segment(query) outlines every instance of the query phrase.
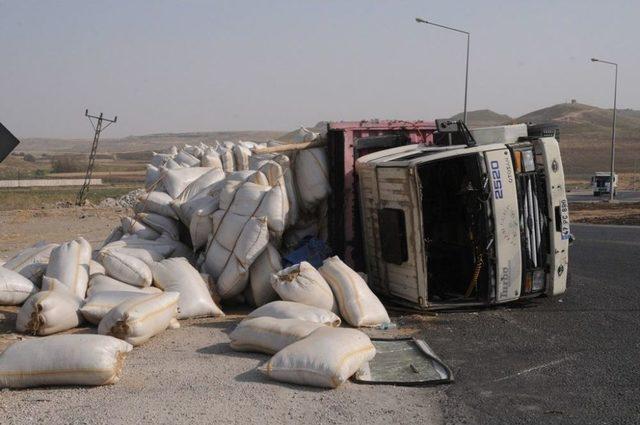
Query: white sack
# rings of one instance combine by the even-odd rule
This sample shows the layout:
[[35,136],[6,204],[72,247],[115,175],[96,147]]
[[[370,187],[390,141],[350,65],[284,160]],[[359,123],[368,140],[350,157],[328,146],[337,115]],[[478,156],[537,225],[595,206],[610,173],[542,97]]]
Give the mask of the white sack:
[[323,147],[303,150],[297,153],[295,164],[295,174],[298,193],[303,207],[307,210],[311,210],[319,203],[328,197],[331,191],[329,180],[328,161],[326,151]]
[[295,143],[310,142],[317,139],[320,134],[312,131],[304,127],[300,127],[300,128],[293,132],[287,134],[279,138],[278,140],[287,143]]
[[223,169],[224,172],[230,173],[235,171],[235,162],[232,148],[229,148],[224,146],[220,146],[217,151],[219,154]]
[[102,291],[88,297],[80,309],[80,311],[85,320],[95,325],[98,325],[101,319],[113,308],[127,300],[137,298],[148,296],[150,294],[127,291]]
[[166,257],[162,255],[156,251],[152,249],[141,248],[122,246],[120,247],[113,247],[100,250],[100,252],[112,251],[116,251],[125,255],[134,257],[144,262],[145,264],[150,265],[157,261],[160,261]]
[[223,299],[227,300],[235,297],[241,294],[247,287],[249,283],[249,270],[241,265],[235,256],[231,255],[228,260],[221,274],[216,281],[216,291],[221,297]]
[[169,257],[171,258],[180,257],[185,257],[188,261],[192,261],[193,257],[193,252],[191,248],[185,244],[177,240],[174,240],[166,234],[162,234],[157,240],[158,241],[167,244],[171,246],[173,250]]
[[289,210],[288,203],[286,196],[286,191],[284,184],[274,186],[266,193],[255,215],[267,217],[268,228],[272,231],[276,239],[279,240],[283,233],[285,228],[287,214]]
[[106,274],[106,272],[103,265],[98,262],[94,260],[90,260],[89,267],[89,279],[90,279],[95,275],[102,275]]
[[135,217],[142,221],[146,225],[154,230],[160,234],[168,234],[171,238],[175,240],[179,240],[179,229],[176,220],[162,215],[151,213],[140,213]]
[[150,161],[150,164],[156,167],[159,167],[163,165],[168,161],[174,157],[176,155],[177,151],[176,152],[170,153],[160,153],[152,152],[153,155]]
[[[239,294],[244,290],[248,281],[248,275],[249,267],[266,247],[268,243],[269,239],[268,229],[266,219],[262,217],[259,218],[251,217],[243,228],[239,236],[227,263],[222,273],[218,276],[214,273],[213,275],[216,280],[218,292],[223,299],[229,298]],[[224,226],[224,219],[221,225]]]
[[42,277],[46,270],[52,250],[59,246],[56,244],[48,244],[44,242],[40,242],[19,252],[4,263],[3,267],[18,273],[30,280],[36,285],[40,284]]
[[227,181],[220,195],[220,199],[219,208],[239,215],[250,216],[256,213],[263,198],[270,189],[269,185],[260,185],[250,182],[243,182],[227,180]]
[[115,307],[107,313],[100,322],[98,328],[98,333],[104,335],[111,335],[117,338],[122,339],[135,346],[142,344],[154,336],[167,329],[177,314],[177,306],[179,294],[175,292],[165,292],[165,293],[127,300]]
[[132,350],[132,345],[115,338],[89,334],[59,335],[20,341],[8,347],[0,356],[0,388],[18,388],[63,385],[85,385],[92,386],[113,384],[118,382],[126,354]]
[[148,226],[144,224],[139,220],[131,217],[123,217],[121,220],[121,225],[123,232],[133,235],[135,235],[142,239],[150,240],[154,240],[158,238],[160,234]]
[[281,350],[287,346],[304,338],[317,329],[324,326],[323,324],[294,319],[278,319],[270,317],[260,317],[242,320],[229,336],[231,348],[236,351],[245,351],[260,352],[268,354],[273,354]]
[[96,275],[91,278],[87,292],[87,297],[93,296],[101,292],[111,292],[116,291],[120,292],[124,291],[137,293],[152,294],[162,293],[162,290],[158,288],[149,286],[144,288],[138,287],[125,283],[104,275]]
[[194,198],[203,192],[212,189],[215,184],[222,182],[225,178],[225,173],[220,169],[214,168],[210,169],[188,185],[176,199],[183,202]]
[[336,297],[341,315],[347,323],[355,327],[366,326],[377,326],[381,324],[390,322],[388,314],[383,305],[371,290],[361,276],[350,268],[336,256],[324,260],[323,265],[319,271],[331,287]]
[[152,282],[152,276],[151,271],[145,262],[135,257],[123,253],[116,250],[103,250],[100,254],[100,260],[104,267],[107,275],[125,283],[135,286],[142,287],[150,286]]
[[229,257],[234,249],[245,226],[251,218],[230,213],[223,210],[217,210],[212,216],[213,233],[210,243],[207,248],[205,263],[205,268],[213,277],[217,279],[223,271],[228,261]]
[[228,174],[226,180],[227,182],[231,181],[248,182],[260,185],[267,186],[269,185],[268,180],[265,175],[261,172],[256,170],[244,170],[233,172]]
[[352,329],[320,327],[305,338],[286,347],[274,355],[267,364],[258,370],[273,379],[284,382],[328,388],[336,388],[346,381],[362,366],[374,358],[376,351],[368,336],[360,331]]
[[44,290],[31,296],[25,302],[18,312],[16,322],[16,328],[19,332],[42,336],[64,331],[77,327],[82,321],[79,308],[82,301],[65,290],[55,289],[50,290]]
[[189,229],[192,245],[194,250],[197,250],[206,245],[209,237],[213,232],[213,226],[211,212],[202,209],[197,211],[191,218]]
[[178,303],[178,319],[182,319],[196,317],[206,317],[210,316],[217,317],[225,315],[214,302],[212,298],[207,284],[199,273],[188,261],[183,258],[170,258],[154,264],[151,268],[153,273],[154,284],[158,287],[165,291],[178,292],[180,296]]
[[209,168],[199,167],[191,167],[187,168],[170,169],[165,171],[163,179],[163,183],[168,194],[173,198],[177,198],[190,183],[194,181],[202,175],[210,170]]
[[218,169],[223,170],[223,166],[221,158],[219,153],[215,151],[216,150],[212,148],[208,148],[204,153],[201,159],[201,166],[206,167],[214,168]]
[[185,167],[196,167],[200,165],[200,160],[193,155],[187,152],[183,148],[176,156],[173,160],[179,164]]
[[256,184],[248,181],[243,183],[236,181],[227,180],[227,181],[220,195],[220,199],[219,208],[238,215],[247,216],[266,217],[269,228],[278,236],[284,231],[286,215],[288,211],[288,205],[286,199],[286,192],[284,184],[273,186]]
[[294,178],[292,163],[287,155],[277,155],[273,160],[278,163],[281,167],[285,184],[288,206],[286,221],[288,226],[294,225],[298,220],[299,211],[298,196],[295,185],[295,176]]
[[39,290],[33,282],[22,275],[12,270],[8,269],[3,266],[0,266],[0,305],[20,305],[32,295]]
[[255,305],[259,307],[278,298],[278,295],[271,285],[271,276],[282,269],[281,258],[279,252],[270,242],[264,251],[259,255],[255,261],[250,267],[250,297]]
[[341,320],[336,314],[330,311],[294,302],[286,301],[273,301],[254,310],[248,314],[247,318],[266,317],[270,317],[282,319],[296,319],[324,324],[330,326],[336,327],[340,326]]
[[165,192],[153,191],[142,195],[138,199],[140,207],[135,208],[140,210],[135,212],[146,212],[158,214],[169,218],[178,219],[177,215],[171,206],[173,199],[170,195]]
[[47,280],[56,279],[66,286],[70,293],[75,295],[81,299],[84,299],[86,293],[89,275],[89,264],[92,252],[91,245],[83,238],[81,237],[75,240],[62,244],[58,247],[52,250],[46,272],[43,278],[43,289],[47,284]]
[[172,203],[172,207],[183,223],[188,226],[190,224],[194,214],[200,210],[204,210],[217,211],[219,204],[219,192],[213,191],[213,193],[197,197],[185,202],[175,201]]
[[233,149],[233,153],[235,161],[236,170],[245,170],[249,169],[249,160],[252,154],[251,150],[244,146],[240,144],[236,144]]
[[[163,172],[163,178],[166,171],[167,170],[173,170],[182,168],[186,168],[185,167],[184,165],[177,162],[173,159],[169,159],[164,165],[164,166],[159,168],[162,174]],[[166,186],[165,189],[166,191]]]
[[152,190],[155,191],[160,191],[164,190],[164,186],[162,183],[162,179],[163,175],[160,169],[152,164],[146,165],[145,185],[145,189],[148,191]]
[[308,262],[304,261],[299,264],[294,265],[282,270],[271,276],[271,284],[282,300],[296,302],[317,307],[334,312],[338,312],[338,307],[331,288],[320,273]]
[[154,240],[148,240],[130,235],[130,236],[121,240],[112,242],[102,247],[101,250],[106,250],[113,249],[118,250],[122,248],[129,248],[139,250],[147,250],[152,258],[165,258],[172,254],[174,248],[172,239],[170,243],[165,242],[165,239],[161,238]]
[[186,144],[182,149],[182,151],[187,153],[193,156],[194,157],[199,158],[203,155],[203,150],[202,146],[207,146],[201,143],[199,144],[201,145],[192,145]]

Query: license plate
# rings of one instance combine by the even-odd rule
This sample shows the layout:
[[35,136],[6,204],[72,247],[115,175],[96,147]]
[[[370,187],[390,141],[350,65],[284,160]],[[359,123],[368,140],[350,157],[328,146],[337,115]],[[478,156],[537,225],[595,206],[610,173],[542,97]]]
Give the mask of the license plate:
[[561,234],[561,239],[565,240],[569,239],[570,235],[569,214],[568,203],[566,199],[560,202],[560,206]]

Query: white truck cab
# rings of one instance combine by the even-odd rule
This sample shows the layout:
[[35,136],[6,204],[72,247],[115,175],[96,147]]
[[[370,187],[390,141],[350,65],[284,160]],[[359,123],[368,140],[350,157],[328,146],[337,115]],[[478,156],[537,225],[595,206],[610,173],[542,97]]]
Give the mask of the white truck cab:
[[471,130],[477,146],[441,146],[409,145],[377,152],[359,158],[356,167],[359,178],[362,228],[369,285],[380,294],[421,309],[451,308],[466,305],[483,305],[498,304],[543,294],[557,295],[565,292],[568,266],[569,220],[561,157],[557,140],[552,137],[526,137],[526,125]]
[[[593,196],[599,196],[602,194],[611,194],[611,172],[607,171],[605,172],[595,172],[595,174],[591,179],[591,185],[593,192]],[[613,191],[615,197],[618,185],[618,174],[614,173],[613,186]]]

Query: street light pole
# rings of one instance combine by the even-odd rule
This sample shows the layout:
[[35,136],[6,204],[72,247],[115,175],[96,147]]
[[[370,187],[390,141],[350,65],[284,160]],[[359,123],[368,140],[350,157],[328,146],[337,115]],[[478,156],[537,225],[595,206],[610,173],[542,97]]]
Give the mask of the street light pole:
[[465,78],[464,103],[463,122],[467,123],[467,106],[468,86],[469,64],[470,38],[470,32],[443,25],[428,21],[424,19],[416,17],[415,20],[417,23],[421,23],[434,26],[453,31],[467,35],[466,67]]
[[610,202],[614,201],[614,181],[615,145],[616,128],[617,90],[617,86],[618,64],[613,62],[608,61],[595,58],[591,58],[591,62],[599,62],[615,66],[614,92],[613,113],[612,131],[611,144],[611,152],[610,175]]

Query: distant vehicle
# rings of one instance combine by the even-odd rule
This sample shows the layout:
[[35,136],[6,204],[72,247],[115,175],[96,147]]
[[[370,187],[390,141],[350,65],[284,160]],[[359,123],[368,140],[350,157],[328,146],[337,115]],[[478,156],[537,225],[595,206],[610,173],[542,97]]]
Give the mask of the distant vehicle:
[[[610,194],[611,188],[611,172],[596,172],[594,176],[592,176],[591,180],[591,184],[593,191],[593,196],[599,196],[602,194]],[[614,173],[613,193],[615,197],[617,192],[618,180],[618,175]]]
[[558,295],[565,292],[568,272],[569,216],[562,162],[557,138],[533,130],[531,137],[525,124],[468,130],[462,122],[438,120],[429,143],[407,145],[379,151],[358,158],[356,168],[359,185],[359,211],[368,283],[378,293],[405,304],[422,309],[454,308],[464,306],[498,304],[541,295]]

